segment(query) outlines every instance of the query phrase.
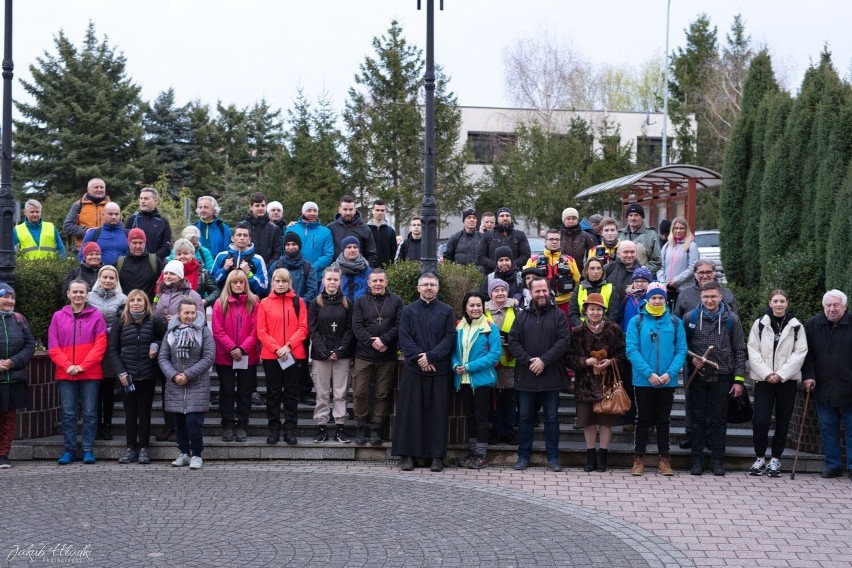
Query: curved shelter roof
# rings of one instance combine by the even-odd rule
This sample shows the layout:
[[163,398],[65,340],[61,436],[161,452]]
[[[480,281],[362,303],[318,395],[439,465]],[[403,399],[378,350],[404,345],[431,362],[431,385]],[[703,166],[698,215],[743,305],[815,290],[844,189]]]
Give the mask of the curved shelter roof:
[[700,166],[684,164],[675,164],[661,167],[601,183],[583,190],[574,197],[578,199],[587,198],[600,193],[619,190],[626,193],[631,191],[642,193],[662,190],[667,191],[689,188],[690,180],[694,180],[695,189],[715,189],[721,185],[721,175],[714,171]]

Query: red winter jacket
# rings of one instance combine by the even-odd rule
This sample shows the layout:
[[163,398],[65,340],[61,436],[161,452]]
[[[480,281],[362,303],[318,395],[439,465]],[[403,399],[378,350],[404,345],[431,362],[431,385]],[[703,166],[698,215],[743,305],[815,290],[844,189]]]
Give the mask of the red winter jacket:
[[[258,317],[258,340],[262,343],[261,358],[266,360],[277,359],[276,351],[286,344],[290,348],[292,356],[296,359],[306,359],[307,355],[304,346],[304,341],[308,337],[307,308],[303,300],[295,296],[292,290],[288,290],[284,295],[278,296],[274,292],[261,301]],[[294,307],[294,298],[299,304],[299,313],[297,317]]]

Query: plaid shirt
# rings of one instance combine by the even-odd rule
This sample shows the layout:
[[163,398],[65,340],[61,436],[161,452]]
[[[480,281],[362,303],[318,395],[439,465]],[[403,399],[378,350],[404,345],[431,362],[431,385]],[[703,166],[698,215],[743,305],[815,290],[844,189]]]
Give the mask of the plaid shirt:
[[[706,318],[700,307],[685,314],[683,320],[687,336],[688,347],[691,352],[701,355],[711,346],[715,347],[707,359],[719,364],[719,370],[707,364],[696,377],[708,382],[715,382],[719,380],[719,376],[746,376],[746,368],[747,352],[743,330],[739,317],[725,306],[724,310],[716,320],[712,321]],[[731,330],[729,334],[727,320],[731,318]],[[691,356],[686,359],[692,369]]]

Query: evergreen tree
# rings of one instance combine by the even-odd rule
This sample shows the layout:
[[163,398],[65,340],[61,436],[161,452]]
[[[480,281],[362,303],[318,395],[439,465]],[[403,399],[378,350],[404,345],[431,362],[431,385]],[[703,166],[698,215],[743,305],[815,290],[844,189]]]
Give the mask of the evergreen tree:
[[744,87],[741,112],[732,132],[726,151],[725,164],[722,174],[722,185],[719,191],[719,220],[721,247],[726,274],[729,279],[740,284],[754,284],[753,276],[746,275],[754,261],[742,253],[745,243],[753,241],[752,228],[748,220],[759,217],[759,192],[749,192],[748,177],[756,175],[755,166],[762,161],[762,152],[755,147],[763,142],[755,132],[761,102],[770,94],[778,91],[768,52],[764,49],[752,61]]
[[190,128],[189,141],[189,154],[195,158],[189,163],[191,182],[190,189],[195,197],[211,194],[218,198],[222,195],[222,188],[218,176],[224,166],[224,157],[219,151],[217,144],[216,126],[208,105],[197,100],[187,104],[187,114]]
[[182,187],[192,185],[193,181],[191,163],[197,161],[197,157],[193,151],[192,142],[193,129],[189,112],[190,104],[178,107],[175,102],[175,91],[171,88],[160,94],[146,111],[143,120],[148,146],[155,151],[156,159],[155,178],[165,173],[166,179],[165,189],[174,194]]
[[34,102],[18,102],[17,108],[24,120],[15,121],[19,177],[41,196],[61,194],[82,196],[89,180],[94,177],[105,178],[110,196],[117,199],[129,195],[152,164],[152,154],[147,153],[144,146],[142,120],[144,105],[140,97],[140,88],[126,74],[125,57],[108,44],[106,38],[99,42],[96,37],[94,24],[90,22],[81,49],[76,48],[61,30],[54,39],[55,53],[45,52],[30,69],[32,81],[21,80],[22,87]]
[[825,272],[825,289],[836,289],[845,290],[847,294],[852,292],[852,254],[850,254],[850,242],[852,242],[852,162],[849,162],[844,180],[837,195],[835,208],[832,214],[830,226],[827,238]]
[[[376,57],[366,57],[355,79],[356,85],[350,89],[343,116],[347,131],[346,154],[346,189],[355,196],[360,205],[366,205],[372,197],[384,199],[394,219],[396,229],[414,213],[419,211],[423,185],[423,124],[421,90],[424,64],[421,50],[405,41],[401,27],[395,19],[385,35],[372,39]],[[436,136],[436,169],[441,179],[436,179],[436,191],[457,193],[459,180],[456,152],[451,143],[456,138],[451,134]],[[458,112],[450,112],[442,107],[455,105],[455,98],[446,88],[446,77],[436,68],[436,133],[458,132],[460,120]]]

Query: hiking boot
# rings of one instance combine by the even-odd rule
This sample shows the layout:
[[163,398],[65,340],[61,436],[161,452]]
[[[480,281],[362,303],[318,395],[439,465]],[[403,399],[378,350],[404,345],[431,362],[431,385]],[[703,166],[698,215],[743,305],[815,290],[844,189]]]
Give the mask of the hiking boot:
[[170,464],[174,467],[179,467],[188,466],[190,463],[190,457],[186,454],[182,453]]
[[594,471],[597,467],[597,453],[595,448],[590,448],[592,449],[587,449],[587,461],[584,467],[584,472],[590,472]]
[[354,443],[357,445],[362,446],[366,444],[367,435],[366,431],[367,427],[364,423],[356,424],[356,431]]
[[476,470],[480,470],[485,468],[487,464],[484,456],[469,456],[468,461],[467,468]]
[[247,440],[247,433],[245,429],[241,428],[237,428],[235,431],[234,436],[234,440],[237,442],[246,442]]
[[563,467],[559,462],[558,460],[550,460],[547,465],[548,469],[552,472],[561,472],[563,471]]
[[232,428],[228,427],[223,427],[222,432],[222,442],[230,442],[234,440],[234,432]]
[[201,469],[203,465],[203,459],[199,456],[192,456],[189,465],[189,469],[194,470]]
[[280,430],[273,428],[269,428],[267,437],[266,442],[268,444],[273,445],[278,443],[280,439]]
[[839,468],[831,468],[825,467],[821,474],[821,478],[826,478],[826,479],[839,477],[842,473],[842,469],[838,467]]
[[378,446],[382,445],[381,426],[373,424],[370,430],[369,440],[369,444],[373,446]]
[[726,474],[724,466],[724,462],[721,460],[714,460],[712,466],[713,476],[723,476]]
[[513,467],[514,470],[521,471],[525,470],[529,465],[529,459],[519,458],[516,463]]
[[296,436],[295,426],[291,424],[286,426],[285,425],[284,437],[284,441],[289,445],[298,445],[298,440]]
[[674,472],[671,466],[670,460],[669,456],[659,456],[658,461],[658,472],[665,476],[673,476]]
[[138,464],[145,465],[150,464],[150,459],[149,454],[147,448],[140,448],[138,455]]
[[348,437],[345,432],[345,427],[342,425],[338,425],[336,428],[335,437],[335,441],[339,443],[350,443],[350,439]]
[[128,447],[125,452],[122,456],[117,459],[118,463],[123,464],[128,464],[137,461],[137,455],[135,450]]
[[645,469],[645,458],[644,454],[638,454],[634,456],[633,465],[629,473],[634,476],[643,476]]
[[751,467],[748,473],[752,476],[761,476],[765,473],[766,469],[765,457],[758,457]]
[[781,476],[781,465],[780,461],[776,458],[772,458],[768,466],[767,470],[769,477],[774,478]]
[[313,439],[313,443],[322,443],[328,440],[327,427],[323,425],[317,427],[317,432]]
[[444,468],[443,458],[433,458],[430,468],[430,471],[435,472],[443,472]]
[[95,464],[96,460],[96,459],[92,451],[84,451],[83,454],[83,463],[88,465],[89,464]]
[[414,467],[413,460],[411,456],[401,456],[398,463],[400,471],[412,471]]
[[697,475],[699,476],[703,474],[703,456],[701,457],[693,457],[691,471],[690,470],[691,475]]

